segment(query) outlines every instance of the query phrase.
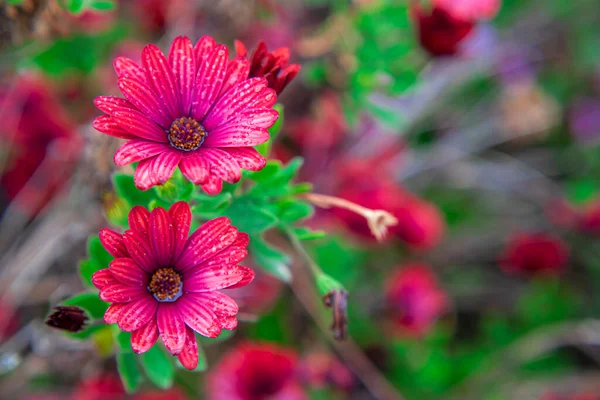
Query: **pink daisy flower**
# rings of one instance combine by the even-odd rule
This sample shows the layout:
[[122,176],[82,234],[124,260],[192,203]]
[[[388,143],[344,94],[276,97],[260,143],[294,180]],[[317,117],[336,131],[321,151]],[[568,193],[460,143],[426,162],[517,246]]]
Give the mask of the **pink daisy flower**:
[[233,330],[237,325],[236,315],[239,309],[234,300],[218,290],[246,286],[253,278],[255,273],[249,268],[237,265],[247,254],[248,234],[240,233],[225,216],[209,221],[201,226],[188,238],[192,217],[189,205],[184,202],[178,202],[167,211],[159,206],[151,212],[137,205],[129,213],[129,229],[122,235],[105,228],[99,234],[100,240],[108,252],[115,258],[108,267],[97,272],[92,277],[92,282],[100,291],[100,299],[111,304],[104,315],[105,322],[109,324],[117,323],[121,331],[132,332],[131,341],[132,349],[137,353],[147,352],[160,336],[167,350],[178,357],[185,368],[194,369],[198,363],[198,352],[194,331],[209,338],[217,337],[223,329]]
[[113,63],[118,77],[118,85],[126,99],[110,96],[101,96],[95,99],[95,106],[107,114],[94,120],[94,127],[102,133],[129,140],[115,152],[114,161],[119,166],[139,162],[134,175],[136,186],[142,190],[166,183],[178,165],[185,177],[211,195],[221,192],[222,180],[233,184],[241,178],[240,168],[255,171],[264,168],[266,161],[253,147],[270,139],[268,130],[278,118],[278,113],[272,108],[278,97],[263,77],[249,78],[250,62],[244,57],[237,57],[228,62],[228,47],[215,44],[212,37],[204,36],[194,46],[188,37],[178,37],[172,42],[168,58],[152,43],[143,49],[141,66],[126,57],[117,57]]

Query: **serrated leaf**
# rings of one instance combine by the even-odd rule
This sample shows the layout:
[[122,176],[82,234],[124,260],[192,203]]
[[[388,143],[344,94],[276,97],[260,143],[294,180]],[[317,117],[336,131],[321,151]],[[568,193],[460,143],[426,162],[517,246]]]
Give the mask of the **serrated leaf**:
[[141,372],[137,364],[135,353],[127,352],[119,352],[117,355],[117,369],[126,391],[129,393],[135,393],[139,388],[143,380]]
[[266,272],[285,282],[291,282],[292,276],[289,266],[291,262],[291,258],[278,249],[270,245],[263,240],[261,236],[252,234],[249,247],[252,256],[258,265]]
[[169,389],[173,384],[175,373],[174,364],[173,366],[172,358],[166,354],[160,346],[154,345],[151,349],[141,355],[141,360],[144,371],[149,380],[162,389]]
[[109,304],[102,301],[99,297],[97,293],[84,292],[76,295],[62,302],[63,305],[72,306],[77,306],[85,310],[89,315],[93,319],[102,319],[107,308],[108,308]]
[[113,175],[113,184],[115,188],[115,191],[119,196],[124,198],[131,206],[138,205],[148,207],[151,201],[157,199],[157,194],[155,188],[152,188],[146,191],[141,191],[136,188],[134,183],[134,179],[132,175],[118,173]]
[[239,197],[232,203],[230,207],[225,210],[224,215],[231,219],[232,224],[238,228],[242,232],[252,234],[262,232],[276,225],[278,222],[278,218],[267,209],[254,202],[252,198],[248,197]]

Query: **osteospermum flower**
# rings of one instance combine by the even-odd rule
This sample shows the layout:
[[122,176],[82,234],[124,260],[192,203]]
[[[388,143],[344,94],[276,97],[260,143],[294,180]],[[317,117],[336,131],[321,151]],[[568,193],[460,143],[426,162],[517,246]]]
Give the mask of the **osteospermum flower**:
[[185,177],[211,194],[219,194],[223,182],[236,183],[241,177],[240,168],[256,171],[264,167],[266,160],[252,147],[270,139],[268,129],[278,119],[278,113],[271,108],[277,100],[276,92],[267,86],[267,80],[261,77],[249,78],[250,64],[245,57],[237,57],[229,62],[227,46],[215,44],[214,39],[205,35],[194,46],[188,37],[177,37],[172,44],[168,58],[154,45],[147,45],[142,51],[142,66],[125,57],[116,58],[114,64],[119,79],[118,84],[126,99],[103,95],[95,99],[95,105],[106,114],[94,120],[94,127],[102,133],[129,140],[115,152],[114,161],[119,166],[139,162],[134,175],[136,186],[142,190],[166,183],[178,165]]
[[[250,77],[263,77],[267,79],[269,87],[274,89],[279,95],[283,90],[293,79],[297,75],[301,68],[299,64],[288,64],[290,56],[289,48],[282,47],[270,53],[265,43],[261,40],[250,57]],[[240,41],[236,40],[235,47],[238,57],[246,57],[248,52],[244,44]]]
[[244,286],[253,279],[254,273],[250,268],[236,265],[247,255],[248,235],[240,232],[224,217],[209,221],[201,226],[188,238],[192,217],[189,205],[184,202],[177,202],[168,211],[159,207],[150,212],[139,206],[134,207],[129,214],[129,229],[122,235],[108,229],[101,230],[99,237],[106,250],[115,258],[108,267],[97,272],[92,277],[92,282],[100,291],[100,299],[111,304],[103,317],[107,324],[117,323],[121,331],[132,332],[131,345],[136,354],[148,351],[160,336],[170,354],[176,355],[186,368],[194,369],[198,362],[198,351],[194,331],[209,338],[217,337],[223,329],[233,330],[237,325],[238,306],[230,297],[220,292],[220,289]]

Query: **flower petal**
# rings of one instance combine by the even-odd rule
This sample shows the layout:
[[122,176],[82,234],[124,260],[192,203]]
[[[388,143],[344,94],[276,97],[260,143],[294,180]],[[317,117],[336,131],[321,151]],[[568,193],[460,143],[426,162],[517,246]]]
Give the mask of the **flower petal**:
[[254,126],[262,128],[269,128],[276,122],[279,117],[278,111],[270,108],[249,108],[235,115],[230,121],[231,123],[242,124],[250,126]]
[[235,284],[227,288],[228,289],[232,289],[239,288],[245,286],[253,281],[255,275],[254,271],[250,268],[243,266],[239,265],[236,267],[241,268],[244,274],[243,278],[238,282]]
[[238,323],[238,319],[234,316],[230,316],[232,317],[221,317],[219,320],[223,329],[229,330],[233,330],[237,327]]
[[227,47],[223,45],[217,45],[200,64],[196,77],[196,86],[194,89],[191,112],[191,116],[198,121],[201,121],[214,104],[221,89],[227,69],[228,51]]
[[126,305],[127,304],[121,303],[112,303],[107,309],[104,315],[104,321],[108,324],[112,324],[117,323],[118,319],[119,316],[121,312]]
[[144,207],[140,206],[134,206],[130,211],[128,215],[128,223],[131,230],[135,231],[139,234],[146,239],[148,238],[148,229],[150,216],[150,212]]
[[169,62],[175,78],[180,98],[180,102],[183,115],[189,115],[192,101],[192,91],[195,85],[195,76],[197,69],[193,46],[191,40],[184,36],[178,36],[172,43],[169,54]]
[[136,80],[128,78],[122,78],[118,80],[118,85],[121,91],[130,102],[144,114],[148,115],[153,121],[165,129],[169,128],[173,120],[157,96],[150,88],[150,87]]
[[239,232],[237,237],[233,244],[231,245],[234,247],[240,247],[247,248],[248,245],[250,240],[248,234],[243,232]]
[[188,203],[181,201],[172,205],[169,210],[169,214],[173,223],[174,239],[174,243],[173,256],[171,261],[174,262],[178,259],[182,251],[186,244],[192,220],[192,216],[190,207]]
[[107,251],[111,255],[116,258],[123,257],[128,257],[129,255],[125,245],[124,240],[122,235],[109,229],[104,228],[99,233],[99,237],[100,241],[103,246]]
[[98,109],[107,114],[111,114],[115,111],[121,109],[133,108],[133,105],[125,99],[113,96],[99,96],[94,99],[94,104]]
[[227,182],[232,184],[238,182],[241,178],[241,170],[234,158],[224,151],[216,148],[205,148],[198,151],[203,157],[205,157],[210,164],[210,168],[211,174],[213,174]]
[[257,127],[243,124],[232,123],[228,123],[217,128],[208,135],[204,143],[204,146],[212,148],[217,147],[242,147],[255,146],[263,143],[269,140],[270,135],[267,129]]
[[149,140],[155,142],[164,143],[168,143],[168,136],[165,130],[164,130],[152,120],[140,112],[132,109],[130,110],[118,110],[113,113],[112,120],[125,131],[137,137]]
[[206,306],[210,309],[219,317],[227,317],[234,316],[239,312],[239,308],[236,302],[230,297],[220,292],[209,292],[205,293],[200,293],[193,295],[197,298]]
[[240,168],[252,171],[259,171],[264,168],[266,164],[266,160],[258,151],[253,148],[223,148],[222,150],[226,152],[235,159],[238,164]]
[[150,230],[149,235],[150,243],[152,246],[156,260],[159,266],[165,267],[170,265],[173,253],[174,239],[173,225],[170,217],[167,211],[161,207],[157,207],[152,212],[150,216]]
[[128,132],[114,121],[112,117],[108,115],[104,115],[94,119],[93,123],[93,127],[98,131],[104,134],[115,137],[125,139],[134,139],[138,137]]
[[200,292],[208,292],[218,290],[232,286],[241,280],[244,276],[244,271],[236,266],[219,264],[220,265],[215,265],[196,269],[186,274],[184,285],[184,290],[186,293],[191,292],[195,293]]
[[248,60],[244,57],[239,56],[234,59],[230,61],[226,71],[225,80],[221,89],[220,94],[222,94],[238,83],[248,78],[249,71],[250,65]]
[[181,115],[181,110],[177,88],[177,84],[169,63],[167,59],[159,48],[153,44],[149,44],[142,50],[142,64],[146,73],[147,80],[153,88],[161,102],[167,109],[172,121]]
[[136,187],[141,190],[147,190],[156,185],[162,185],[170,178],[181,159],[182,155],[176,151],[170,151],[161,154],[153,158],[144,160],[139,163],[134,175],[134,179]]
[[175,303],[160,303],[157,312],[157,323],[159,332],[165,346],[171,354],[176,355],[182,351],[185,344],[186,334],[184,320],[179,310],[182,297]]
[[138,266],[148,273],[152,273],[157,266],[156,259],[155,261],[151,247],[146,238],[136,231],[128,230],[124,234],[124,241],[131,258],[135,261]]
[[185,323],[191,328],[202,335],[211,338],[217,337],[221,332],[221,328],[216,314],[199,301],[194,294],[188,294],[181,297],[178,302],[178,306]]
[[213,129],[225,123],[233,116],[251,106],[261,95],[267,84],[265,78],[251,78],[235,85],[230,89],[219,99],[203,121],[202,124],[209,132]]
[[276,103],[277,99],[277,92],[270,88],[266,88],[258,97],[258,98],[249,105],[253,108],[271,108]]
[[237,57],[246,57],[247,53],[248,53],[247,50],[246,46],[241,41],[236,39],[235,41],[234,39],[234,45]]
[[132,60],[126,57],[118,57],[114,60],[113,65],[114,69],[117,74],[118,78],[128,78],[137,80],[144,83],[146,82],[146,79],[144,71],[142,67]]
[[97,271],[92,275],[91,280],[92,284],[97,288],[101,290],[105,287],[111,285],[119,283],[110,271],[108,267]]
[[114,159],[115,165],[119,166],[123,166],[149,158],[170,150],[170,146],[166,144],[151,142],[144,139],[134,139],[125,143],[115,152]]
[[189,238],[180,257],[174,265],[182,271],[201,263],[231,244],[235,239],[237,235],[237,229],[231,226],[230,220],[225,217],[220,217],[209,221],[200,226]]
[[147,324],[151,320],[155,318],[158,302],[148,294],[147,294],[141,298],[126,305],[121,312],[117,322],[120,329],[126,332],[132,332],[141,328]]
[[213,49],[216,45],[214,39],[210,36],[204,36],[199,39],[194,48],[194,52],[196,61],[196,66],[199,67],[203,61]]
[[232,245],[224,249],[220,252],[214,256],[200,264],[195,268],[201,269],[206,267],[221,266],[226,266],[235,265],[241,261],[247,256],[248,252],[246,248]]
[[105,302],[126,303],[136,300],[147,294],[147,290],[145,288],[137,286],[129,286],[121,284],[114,284],[112,285],[106,286],[100,290],[100,299]]
[[211,195],[215,195],[220,193],[222,189],[222,180],[214,174],[210,174],[206,183],[202,184],[201,185],[202,189],[208,194]]
[[194,370],[198,365],[199,358],[198,351],[198,347],[194,331],[188,327],[186,327],[186,339],[184,347],[182,352],[178,355],[178,359],[185,368],[189,370]]
[[180,162],[179,167],[183,175],[191,182],[196,185],[205,183],[208,179],[210,167],[208,160],[201,155],[195,152],[195,153],[184,156]]
[[110,263],[109,267],[112,274],[116,280],[123,284],[131,286],[141,286],[146,287],[149,281],[149,275],[144,271],[130,258],[117,258]]
[[134,352],[138,354],[141,354],[151,349],[157,340],[159,336],[158,327],[155,318],[151,318],[145,326],[137,330],[132,332],[131,339],[131,345]]

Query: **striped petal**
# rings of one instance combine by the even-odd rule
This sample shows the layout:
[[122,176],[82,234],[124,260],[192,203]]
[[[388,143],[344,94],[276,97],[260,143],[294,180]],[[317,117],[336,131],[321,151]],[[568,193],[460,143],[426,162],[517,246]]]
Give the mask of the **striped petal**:
[[173,120],[159,98],[154,93],[150,87],[145,84],[133,79],[127,78],[121,78],[118,82],[118,86],[129,102],[130,102],[144,114],[149,116],[153,121],[165,129],[169,128]]
[[134,175],[134,181],[137,188],[141,190],[147,190],[156,185],[162,185],[170,178],[181,159],[181,155],[180,152],[174,151],[170,151],[161,154],[153,158],[144,160],[139,163]]
[[152,142],[142,139],[134,139],[125,143],[115,152],[114,159],[115,165],[122,166],[153,157],[164,152],[170,151],[170,146],[166,144]]
[[126,332],[132,332],[141,328],[148,324],[148,322],[155,318],[158,302],[148,294],[147,294],[141,298],[126,305],[121,312],[118,318],[117,322],[120,329]]
[[266,163],[266,159],[254,148],[247,147],[245,148],[223,148],[222,150],[226,152],[235,159],[238,164],[240,168],[252,171],[260,171],[265,167]]
[[177,84],[168,60],[157,46],[153,44],[149,44],[142,50],[142,64],[146,73],[147,80],[153,88],[161,102],[167,109],[172,121],[181,115],[181,110],[177,88]]
[[189,370],[194,370],[198,366],[199,356],[198,351],[198,347],[194,331],[188,327],[186,327],[186,338],[183,350],[178,356],[178,359],[185,368]]
[[168,136],[166,132],[152,120],[140,112],[132,109],[130,110],[121,110],[115,111],[112,117],[112,120],[125,131],[137,137],[160,143],[168,143]]
[[227,68],[226,77],[220,92],[222,94],[238,83],[248,78],[249,70],[250,66],[249,61],[244,57],[237,57],[230,61]]
[[149,279],[149,275],[144,271],[130,258],[119,258],[112,261],[109,266],[110,271],[116,280],[123,284],[131,286],[147,286]]
[[208,194],[211,195],[215,195],[220,193],[222,189],[222,180],[214,174],[210,174],[206,183],[202,184],[201,185],[202,189]]
[[103,246],[112,256],[116,258],[121,257],[128,257],[129,255],[124,242],[122,235],[109,229],[104,228],[99,233],[99,237],[100,241]]
[[236,302],[230,297],[220,292],[209,292],[207,293],[199,293],[195,295],[201,302],[215,313],[219,317],[227,317],[234,316],[239,312],[239,308]]
[[170,353],[174,355],[181,353],[185,344],[186,335],[184,319],[178,309],[183,298],[182,296],[177,303],[160,303],[158,307],[157,316],[157,323],[159,332],[165,346]]
[[204,36],[199,39],[194,48],[194,53],[196,62],[196,66],[199,67],[203,61],[214,48],[216,44],[213,38],[209,36]]
[[107,114],[111,114],[115,111],[120,109],[124,109],[133,108],[133,105],[125,99],[113,96],[99,96],[94,99],[94,104],[98,109]]
[[132,60],[126,57],[118,57],[114,60],[113,65],[114,69],[117,74],[118,78],[126,78],[138,80],[140,82],[145,83],[146,81],[145,73],[142,67]]
[[210,165],[208,161],[201,155],[196,152],[189,155],[184,156],[181,161],[179,167],[183,175],[191,182],[196,185],[205,183],[208,179],[210,169]]
[[102,133],[110,136],[119,138],[124,139],[134,139],[138,137],[128,132],[118,124],[115,121],[112,117],[107,115],[103,115],[94,119],[93,123],[93,127],[98,131]]
[[193,45],[189,38],[182,36],[178,36],[172,43],[169,54],[169,62],[175,78],[179,95],[179,99],[183,115],[189,115],[191,107],[193,90],[195,85],[196,63]]
[[186,275],[184,286],[185,292],[208,292],[218,290],[232,286],[241,280],[244,276],[244,271],[238,268],[234,265],[226,265],[221,264],[213,266],[195,269]]
[[197,268],[200,269],[207,267],[229,265],[235,265],[242,261],[246,257],[248,253],[247,249],[244,247],[236,246],[235,243],[230,246],[224,249],[209,259],[198,265]]
[[136,300],[147,294],[147,290],[144,288],[136,286],[129,286],[121,284],[115,284],[104,287],[100,291],[100,299],[105,302],[128,303]]
[[227,288],[228,289],[232,289],[239,288],[245,286],[253,281],[255,275],[254,271],[250,268],[243,266],[238,265],[238,268],[242,269],[242,270],[244,274],[243,278],[238,282],[235,284]]
[[159,336],[158,327],[155,318],[151,318],[145,326],[137,330],[132,332],[131,339],[131,345],[134,352],[138,354],[141,354],[151,349],[157,340]]
[[226,152],[222,150],[214,148],[199,149],[199,152],[210,164],[210,168],[211,174],[213,174],[227,182],[232,184],[238,182],[241,178],[241,172],[240,167],[233,157]]
[[110,285],[117,284],[118,282],[111,272],[110,272],[109,268],[105,268],[95,272],[91,277],[91,281],[94,286],[100,290]]
[[274,106],[277,100],[277,92],[271,88],[267,88],[249,105],[253,108],[270,108]]
[[269,140],[270,135],[267,129],[249,125],[233,123],[227,123],[210,132],[205,141],[204,146],[213,148],[214,147],[242,147],[255,146],[263,143]]
[[164,209],[160,207],[156,207],[152,212],[150,216],[150,228],[149,237],[154,253],[156,259],[159,266],[168,266],[171,262],[174,245],[174,237],[173,224],[168,212]]
[[275,110],[270,108],[248,108],[237,114],[231,119],[231,123],[237,123],[264,128],[269,128],[276,122],[279,117],[279,113]]
[[188,203],[183,201],[173,204],[169,210],[169,214],[173,223],[174,239],[174,245],[173,256],[171,261],[174,262],[178,259],[182,251],[186,244],[192,220],[192,216],[190,207]]
[[128,215],[128,223],[131,230],[135,231],[139,234],[146,239],[148,238],[148,228],[149,224],[150,212],[145,208],[141,206],[134,206],[130,211]]
[[141,269],[149,273],[153,272],[157,266],[156,261],[153,256],[153,253],[151,247],[146,238],[141,235],[137,232],[132,230],[129,230],[124,233],[125,244],[131,257]]
[[113,324],[117,323],[120,314],[123,309],[126,305],[127,304],[119,303],[114,303],[109,306],[106,311],[104,315],[104,321],[108,324]]
[[203,224],[190,236],[182,253],[175,265],[182,271],[200,264],[233,243],[237,235],[237,229],[231,226],[230,220],[225,217],[219,217]]
[[186,294],[180,298],[177,305],[186,324],[195,331],[206,337],[213,338],[217,337],[221,332],[221,328],[216,315],[213,311],[208,308],[192,294]]
[[194,89],[191,112],[191,116],[198,121],[202,121],[206,114],[212,107],[220,91],[224,81],[227,68],[228,51],[226,46],[222,45],[218,45],[214,49],[200,64],[196,77],[196,86]]

